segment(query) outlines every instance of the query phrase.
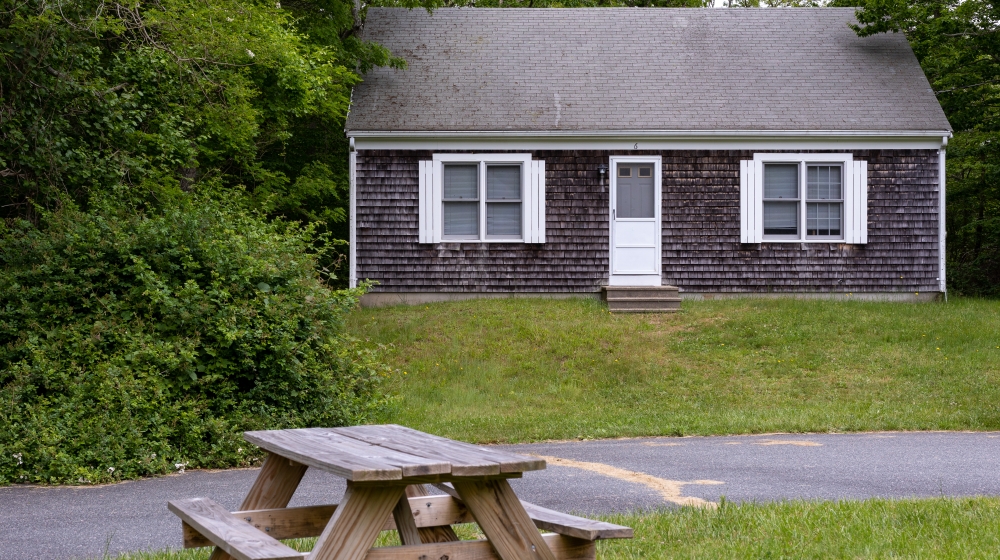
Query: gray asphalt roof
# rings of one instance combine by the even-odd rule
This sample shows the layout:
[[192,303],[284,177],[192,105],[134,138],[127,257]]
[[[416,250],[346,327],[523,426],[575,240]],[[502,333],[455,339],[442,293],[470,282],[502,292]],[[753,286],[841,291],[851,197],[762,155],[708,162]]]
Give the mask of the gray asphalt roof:
[[374,69],[355,90],[346,128],[350,131],[482,131],[747,130],[942,131],[951,128],[904,36],[897,33],[860,38],[848,27],[854,8],[736,9],[665,9],[661,8],[519,9],[452,8],[438,10],[375,8],[369,10],[363,37],[383,45],[408,62],[407,70]]

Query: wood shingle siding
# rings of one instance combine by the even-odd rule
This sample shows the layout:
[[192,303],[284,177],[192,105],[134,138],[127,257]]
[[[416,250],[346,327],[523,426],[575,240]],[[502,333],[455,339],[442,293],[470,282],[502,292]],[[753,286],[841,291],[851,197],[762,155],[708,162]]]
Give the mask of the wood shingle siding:
[[546,244],[447,242],[433,245],[418,243],[418,161],[431,159],[431,152],[361,150],[357,158],[357,278],[376,280],[373,292],[595,292],[608,282],[609,208],[607,177],[601,186],[598,166],[612,155],[661,155],[663,163],[662,252],[663,282],[689,292],[935,292],[939,290],[938,183],[938,155],[936,150],[853,150],[854,159],[868,161],[868,245],[844,245],[836,243],[740,243],[739,161],[754,157],[751,151],[535,151],[532,158],[546,161]]

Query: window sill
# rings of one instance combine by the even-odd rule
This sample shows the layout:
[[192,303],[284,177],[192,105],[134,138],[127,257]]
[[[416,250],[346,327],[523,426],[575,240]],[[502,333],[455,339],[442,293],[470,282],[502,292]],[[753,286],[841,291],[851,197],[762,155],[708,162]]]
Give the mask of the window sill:
[[469,244],[477,243],[522,243],[526,244],[527,242],[522,238],[496,239],[481,239],[459,238],[442,238],[439,243],[471,243]]
[[804,239],[806,240],[798,239],[765,239],[760,240],[762,244],[773,243],[795,243],[800,244],[807,243],[845,244],[845,240],[843,238],[837,239]]

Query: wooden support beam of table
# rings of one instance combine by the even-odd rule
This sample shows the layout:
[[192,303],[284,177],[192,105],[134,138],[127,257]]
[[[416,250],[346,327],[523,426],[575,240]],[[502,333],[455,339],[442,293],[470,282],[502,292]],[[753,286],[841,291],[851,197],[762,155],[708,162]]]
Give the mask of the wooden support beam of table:
[[554,555],[540,535],[507,481],[503,479],[474,483],[455,482],[453,486],[502,560],[555,560]]
[[404,493],[400,497],[392,513],[392,516],[395,523],[400,540],[403,545],[414,545],[422,543],[421,535],[414,520],[414,516],[408,499]]
[[240,509],[245,510],[286,507],[297,489],[308,467],[304,465],[273,453],[269,453],[252,487],[242,502]]
[[378,487],[364,486],[355,486],[349,482],[343,499],[309,555],[309,560],[363,560],[401,497],[405,495],[405,488],[402,484]]
[[[437,524],[421,527],[420,523],[417,524],[421,540],[423,544],[459,541],[458,537],[452,528],[452,524],[472,521],[471,516],[465,506],[453,498],[447,506],[438,508],[438,512],[449,507],[457,509],[451,517],[456,520],[445,524]],[[434,500],[439,500],[442,496],[429,497],[429,493],[423,484],[406,486],[406,494],[409,498],[414,518],[424,522],[430,521],[427,514],[433,509]]]
[[[241,505],[240,510],[248,510],[278,508],[283,508],[287,506],[299,485],[308,467],[304,465],[273,453],[269,452],[253,485]],[[217,546],[209,560],[232,560],[232,556]]]
[[[242,511],[231,512],[235,516],[276,539],[285,539],[315,537],[320,535],[326,526],[338,505],[324,505]],[[426,542],[448,542],[440,540],[425,540],[425,531],[435,531],[445,529],[453,535],[450,525],[475,522],[465,505],[450,496],[435,495],[410,498],[409,503],[416,526],[421,532],[421,541]],[[183,533],[184,548],[211,546],[211,542],[191,527],[186,526]],[[382,530],[396,530],[396,525],[390,516],[383,525]]]
[[[446,558],[453,560],[503,560],[495,551],[489,541],[461,541],[459,542],[424,544],[417,546],[386,547],[372,548],[366,556],[366,560],[424,560]],[[555,534],[539,535],[556,560],[596,560],[596,543]]]

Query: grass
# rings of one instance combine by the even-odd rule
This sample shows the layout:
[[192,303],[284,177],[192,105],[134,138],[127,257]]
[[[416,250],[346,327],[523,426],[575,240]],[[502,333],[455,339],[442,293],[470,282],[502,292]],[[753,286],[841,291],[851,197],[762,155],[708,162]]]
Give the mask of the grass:
[[[724,503],[717,509],[684,508],[628,515],[603,516],[605,520],[634,527],[635,539],[599,542],[598,557],[604,560],[624,560],[658,558],[995,558],[1000,552],[1000,499],[994,498],[899,500],[876,499],[861,501],[821,502],[797,501],[767,504],[740,504]],[[182,551],[165,551],[124,555],[119,560],[207,560],[211,548]],[[379,547],[397,544],[394,533],[383,533]],[[299,550],[311,549],[312,539],[291,542]],[[466,527],[463,538],[475,538],[475,528]]]
[[1000,430],[1000,301],[954,300],[947,304],[924,304],[750,299],[684,302],[682,312],[670,315],[612,315],[596,300],[502,299],[358,310],[349,317],[351,333],[388,348],[387,358],[400,372],[390,383],[398,401],[390,413],[379,421],[398,423],[445,436],[474,442],[508,442],[628,436],[891,430]]

